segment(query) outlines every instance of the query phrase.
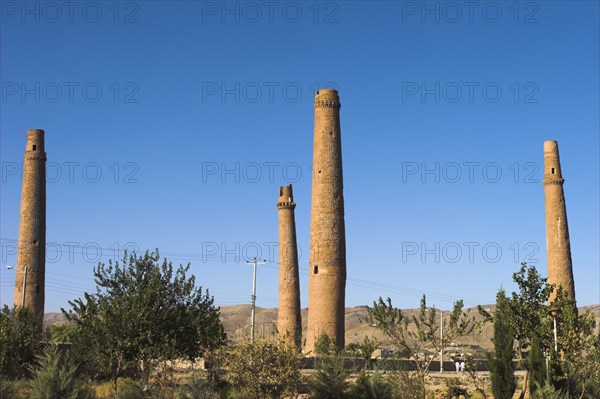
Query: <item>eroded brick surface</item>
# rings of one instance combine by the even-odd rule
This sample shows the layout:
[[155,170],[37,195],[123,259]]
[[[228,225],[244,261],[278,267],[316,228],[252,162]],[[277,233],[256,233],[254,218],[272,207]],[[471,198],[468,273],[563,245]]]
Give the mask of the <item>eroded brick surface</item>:
[[315,120],[314,125],[314,144],[312,190],[308,300],[308,316],[306,345],[305,352],[313,351],[315,340],[324,332],[334,339],[339,348],[344,348],[344,322],[346,271],[346,255],[341,140],[340,117],[340,102],[337,90],[326,89],[316,92],[314,103]]
[[[46,235],[46,156],[44,142],[44,131],[37,129],[27,131],[27,142],[24,159],[19,231],[16,276],[14,295],[14,304],[23,305],[31,308],[36,316],[41,327],[43,321],[45,292],[45,257]],[[25,277],[25,295],[23,295],[23,281]]]
[[563,188],[564,180],[562,175],[557,141],[545,141],[544,146],[544,176],[543,181],[545,196],[546,224],[548,282],[562,287],[567,291],[570,298],[575,300],[575,293],[571,254],[566,208]]

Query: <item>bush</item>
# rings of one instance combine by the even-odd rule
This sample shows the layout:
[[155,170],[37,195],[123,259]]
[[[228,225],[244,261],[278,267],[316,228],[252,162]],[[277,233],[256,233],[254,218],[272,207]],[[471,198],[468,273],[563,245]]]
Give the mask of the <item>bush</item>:
[[17,398],[15,389],[14,389],[12,384],[9,380],[4,377],[0,376],[0,398],[3,399],[15,399]]
[[393,388],[391,384],[381,373],[377,372],[371,375],[367,375],[363,370],[359,375],[355,383],[350,387],[349,396],[350,398],[361,399],[393,399]]
[[359,374],[357,379],[354,384],[350,388],[349,397],[359,399],[372,399],[370,380],[368,375],[364,371]]
[[136,382],[128,378],[124,378],[119,381],[117,399],[141,399],[145,398],[144,392],[141,386]]
[[424,397],[425,387],[423,379],[415,372],[405,371],[400,371],[396,373],[395,384],[395,397],[399,399],[423,399]]
[[446,393],[446,398],[452,398],[459,397],[464,395],[466,397],[468,393],[466,389],[463,385],[460,379],[456,378],[452,378],[445,380],[446,388],[447,386]]
[[532,399],[561,399],[563,395],[561,390],[556,390],[553,385],[546,381],[546,383],[542,386],[537,384],[535,389],[531,396]]
[[300,356],[295,347],[289,347],[284,344],[276,345],[263,339],[253,342],[243,342],[233,347],[225,363],[226,379],[231,385],[233,389],[256,398],[278,398],[282,396],[295,396],[299,389],[302,377],[299,368]]
[[194,375],[188,382],[180,386],[178,394],[178,399],[218,399],[219,395],[214,384],[207,380],[199,378]]
[[50,326],[47,330],[49,334],[48,341],[54,343],[60,343],[67,342],[71,344],[69,348],[69,356],[72,361],[78,365],[78,372],[85,374],[91,377],[99,377],[98,368],[96,362],[97,354],[93,345],[90,345],[90,342],[86,340],[79,327],[74,323],[68,322]]
[[31,390],[30,386],[29,381],[24,379],[16,380],[10,380],[5,377],[0,376],[0,398],[5,399],[31,399]]
[[76,377],[77,366],[72,363],[68,356],[61,356],[56,345],[49,345],[38,358],[37,363],[37,367],[31,369],[33,377],[30,383],[32,391],[31,396],[32,399],[86,399],[91,397],[91,391],[82,387],[81,383]]
[[10,308],[5,304],[0,313],[0,374],[12,378],[16,378],[27,376],[30,368],[35,359],[35,355],[41,337],[41,333],[38,329],[34,315],[29,308],[17,306]]

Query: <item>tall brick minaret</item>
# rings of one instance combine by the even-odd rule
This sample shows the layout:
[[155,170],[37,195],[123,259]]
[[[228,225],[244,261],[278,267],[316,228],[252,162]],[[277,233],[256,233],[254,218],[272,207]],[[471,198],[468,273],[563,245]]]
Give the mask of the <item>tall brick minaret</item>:
[[316,339],[324,332],[334,339],[338,348],[345,348],[345,305],[346,257],[342,161],[340,118],[340,102],[337,90],[325,89],[316,92],[314,103],[314,150],[313,161],[309,275],[307,342],[306,352],[313,351]]
[[575,299],[575,291],[567,217],[563,186],[564,180],[562,175],[557,141],[544,141],[544,176],[543,181],[545,196],[546,224],[548,282],[562,287],[567,292],[570,299]]
[[279,218],[279,304],[277,325],[279,336],[283,342],[300,349],[302,334],[300,300],[299,271],[295,219],[295,204],[293,198],[292,184],[280,187],[277,206]]
[[45,293],[45,256],[46,234],[46,156],[44,142],[44,131],[39,129],[27,131],[27,141],[24,159],[18,245],[16,277],[14,295],[14,303],[19,306],[23,305],[32,309],[37,318],[40,329],[43,324]]

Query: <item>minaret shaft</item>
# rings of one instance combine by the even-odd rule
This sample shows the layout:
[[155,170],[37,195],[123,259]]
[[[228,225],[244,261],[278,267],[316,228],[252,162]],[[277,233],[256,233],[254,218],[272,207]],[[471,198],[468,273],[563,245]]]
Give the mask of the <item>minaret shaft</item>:
[[46,157],[43,130],[36,129],[27,131],[27,142],[24,160],[20,214],[16,277],[14,295],[14,304],[20,306],[30,307],[37,319],[40,328],[43,322],[45,295],[45,257],[46,235]]
[[345,340],[345,305],[346,257],[342,161],[340,118],[339,114],[340,106],[339,96],[336,90],[319,90],[315,97],[314,143],[310,240],[308,323],[306,352],[312,351],[317,338],[324,333],[334,339],[339,349],[344,348]]
[[294,213],[296,205],[293,199],[292,184],[280,188],[279,196],[277,204],[279,219],[279,304],[277,325],[280,339],[287,344],[300,349],[302,336],[300,298],[298,258],[295,219]]
[[567,292],[570,299],[575,299],[575,292],[570,244],[565,200],[563,187],[564,181],[562,175],[557,141],[545,141],[544,146],[544,177],[543,181],[545,196],[546,224],[548,282],[562,287]]

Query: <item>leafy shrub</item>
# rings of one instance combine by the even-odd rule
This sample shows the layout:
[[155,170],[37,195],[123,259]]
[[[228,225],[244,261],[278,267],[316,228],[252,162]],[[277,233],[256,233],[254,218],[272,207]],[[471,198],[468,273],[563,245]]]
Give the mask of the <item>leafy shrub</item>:
[[203,379],[193,376],[188,382],[184,384],[179,387],[178,399],[218,399],[219,395],[214,384],[207,380]]
[[0,398],[3,399],[15,399],[17,398],[15,389],[13,387],[12,383],[6,378],[0,375]]
[[395,397],[399,399],[423,399],[425,392],[425,387],[423,379],[419,375],[418,373],[407,371],[400,371],[395,374]]
[[128,378],[124,378],[119,381],[117,399],[141,399],[145,398],[144,392],[141,386],[136,382]]
[[50,326],[47,330],[49,334],[48,341],[55,343],[62,343],[67,342],[71,344],[69,348],[69,356],[74,363],[78,364],[78,372],[93,377],[99,377],[98,366],[96,362],[97,354],[95,348],[86,338],[77,324],[70,322]]
[[82,387],[82,383],[76,377],[77,366],[72,363],[68,356],[61,356],[57,346],[50,344],[38,358],[36,367],[32,369],[32,378],[30,385],[32,390],[31,395],[31,399],[54,399],[58,398],[69,399],[88,399],[91,395],[91,391]]
[[547,382],[542,386],[537,384],[535,389],[531,396],[532,399],[562,399],[562,390],[556,390],[552,384]]
[[225,378],[236,391],[258,398],[278,398],[284,396],[295,396],[299,389],[302,377],[299,368],[299,362],[300,356],[295,347],[290,347],[283,344],[274,344],[266,340],[262,339],[252,343],[248,341],[240,343],[233,347],[225,364]]
[[29,370],[35,360],[35,355],[41,337],[41,333],[38,329],[34,315],[29,308],[17,306],[10,308],[5,304],[0,312],[0,374],[13,378],[28,376]]
[[393,399],[393,385],[380,373],[375,373],[371,375],[367,375],[365,372],[361,372],[356,381],[350,388],[349,394],[350,398],[361,399]]

